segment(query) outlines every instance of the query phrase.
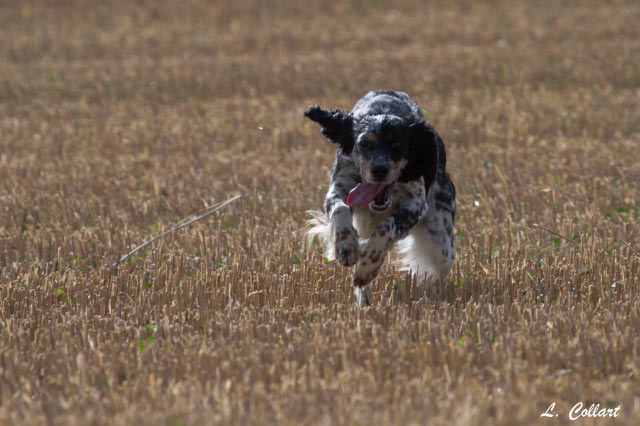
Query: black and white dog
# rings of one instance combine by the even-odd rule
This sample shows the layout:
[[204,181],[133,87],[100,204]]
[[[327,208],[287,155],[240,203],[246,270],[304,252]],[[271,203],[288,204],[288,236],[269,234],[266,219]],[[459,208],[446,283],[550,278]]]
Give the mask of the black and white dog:
[[454,243],[453,230],[456,208],[456,195],[455,188],[446,171],[446,155],[444,143],[432,126],[426,121],[420,108],[406,93],[387,90],[371,91],[358,101],[350,113],[345,113],[337,109],[326,111],[315,105],[308,108],[303,115],[321,125],[321,133],[339,146],[324,207],[324,214],[317,212],[310,222],[310,237],[321,236],[326,244],[326,254],[329,259],[337,259],[344,266],[355,266],[353,281],[358,306],[370,304],[370,284],[379,272],[392,245],[397,242],[403,267],[420,275],[426,284],[444,281],[450,272],[454,261]]

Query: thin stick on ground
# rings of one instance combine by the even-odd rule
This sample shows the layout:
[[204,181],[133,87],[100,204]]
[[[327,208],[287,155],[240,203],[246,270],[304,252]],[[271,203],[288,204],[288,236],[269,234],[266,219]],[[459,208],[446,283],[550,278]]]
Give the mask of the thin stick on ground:
[[[190,225],[206,218],[222,208],[239,199],[242,195],[237,195],[223,202],[207,208],[207,212],[185,222],[186,218],[171,226],[171,228],[152,238],[146,241],[142,244],[138,246],[115,262],[110,268],[114,268],[134,255],[139,251],[156,241],[165,237],[170,234]],[[201,209],[196,214],[202,211]]]
[[559,233],[539,224],[532,224],[531,227],[543,230],[564,240],[572,244],[577,245],[578,245],[578,243]]

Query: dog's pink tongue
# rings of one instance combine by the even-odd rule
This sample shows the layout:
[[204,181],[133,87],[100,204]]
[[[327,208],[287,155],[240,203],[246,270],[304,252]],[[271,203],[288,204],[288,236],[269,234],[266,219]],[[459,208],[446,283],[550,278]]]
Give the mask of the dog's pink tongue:
[[347,199],[347,205],[354,207],[367,207],[375,198],[380,192],[385,190],[386,185],[382,184],[366,183],[360,183],[353,189],[350,192]]

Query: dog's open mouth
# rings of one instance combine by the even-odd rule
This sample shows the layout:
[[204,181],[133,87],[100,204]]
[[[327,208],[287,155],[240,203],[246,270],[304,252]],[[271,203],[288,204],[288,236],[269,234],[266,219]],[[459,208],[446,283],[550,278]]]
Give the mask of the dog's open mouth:
[[391,205],[392,199],[391,192],[395,183],[390,184],[374,183],[360,183],[352,190],[350,192],[347,199],[347,204],[352,207],[358,207],[363,208],[369,206],[370,209],[377,212],[385,212]]

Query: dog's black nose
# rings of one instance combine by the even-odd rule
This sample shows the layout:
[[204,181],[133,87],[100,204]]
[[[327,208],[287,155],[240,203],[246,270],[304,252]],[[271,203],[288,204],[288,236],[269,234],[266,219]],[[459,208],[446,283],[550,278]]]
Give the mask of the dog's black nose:
[[389,171],[388,167],[384,165],[375,165],[371,168],[371,172],[373,176],[376,180],[383,180],[387,175]]

